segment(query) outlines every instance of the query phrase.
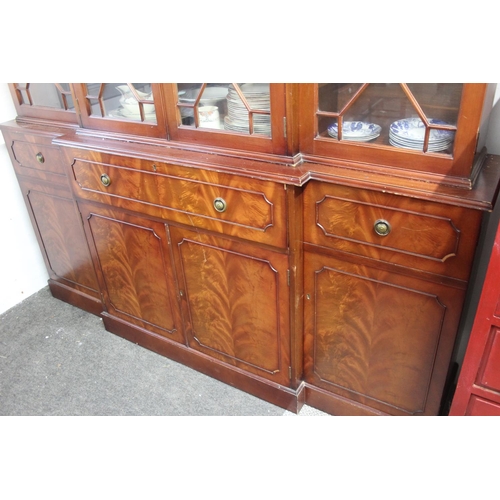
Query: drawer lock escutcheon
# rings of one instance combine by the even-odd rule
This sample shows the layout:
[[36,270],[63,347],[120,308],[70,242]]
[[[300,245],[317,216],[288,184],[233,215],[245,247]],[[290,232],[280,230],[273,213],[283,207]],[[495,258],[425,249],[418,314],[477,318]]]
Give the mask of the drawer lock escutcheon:
[[378,235],[382,236],[386,236],[390,233],[391,229],[389,222],[388,221],[379,219],[381,220],[377,220],[374,224],[374,230]]
[[45,160],[43,154],[40,152],[36,154],[36,159],[39,163],[43,164]]
[[100,177],[101,182],[103,185],[103,186],[107,187],[111,184],[111,180],[109,176],[106,174],[102,174]]
[[227,207],[227,205],[226,201],[222,198],[216,198],[213,203],[213,205],[216,211],[221,213],[226,211]]

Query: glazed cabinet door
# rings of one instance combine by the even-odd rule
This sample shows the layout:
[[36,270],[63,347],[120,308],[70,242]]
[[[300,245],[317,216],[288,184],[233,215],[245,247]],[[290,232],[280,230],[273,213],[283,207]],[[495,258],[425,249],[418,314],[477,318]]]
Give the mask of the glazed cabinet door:
[[81,115],[82,127],[106,132],[163,138],[167,136],[161,88],[158,84],[146,83],[81,83],[73,84],[76,98],[78,102]]
[[172,267],[169,228],[166,224],[127,214],[115,209],[79,203],[86,226],[86,231],[102,288],[107,315],[134,326],[147,330],[160,337],[179,342],[184,342],[179,312],[174,274]]
[[261,248],[255,245],[239,243],[218,236],[177,228],[172,228],[176,267],[178,271],[186,333],[189,347],[214,359],[285,386],[289,385],[290,350],[289,335],[289,289],[287,281],[288,261],[287,255]]
[[73,124],[78,124],[78,118],[74,94],[73,84],[67,83],[10,83],[9,87],[17,113],[19,117],[28,118],[42,119]]
[[322,409],[338,415],[392,414],[397,415],[437,415],[465,291],[401,274],[396,268],[370,266],[354,257],[340,254],[325,255],[305,251],[305,381],[313,387],[310,404],[317,406],[317,398],[322,398]]
[[265,83],[173,83],[164,85],[167,108],[169,133],[171,140],[201,145],[250,151],[261,153],[284,154],[286,150],[285,95],[285,85]]
[[471,169],[478,146],[478,137],[481,126],[486,123],[493,103],[494,86],[483,84],[437,83],[400,84],[396,83],[320,83],[300,85],[300,133],[301,151],[307,154],[411,170],[464,179],[473,176]]

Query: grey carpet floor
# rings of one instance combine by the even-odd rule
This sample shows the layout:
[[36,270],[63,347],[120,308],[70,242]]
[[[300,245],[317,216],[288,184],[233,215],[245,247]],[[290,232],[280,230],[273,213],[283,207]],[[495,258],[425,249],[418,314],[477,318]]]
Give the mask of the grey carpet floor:
[[[0,415],[5,416],[294,416],[296,415],[150,351],[106,331],[100,319],[52,297],[46,287],[0,315]],[[327,416],[323,412],[304,406],[298,416]]]

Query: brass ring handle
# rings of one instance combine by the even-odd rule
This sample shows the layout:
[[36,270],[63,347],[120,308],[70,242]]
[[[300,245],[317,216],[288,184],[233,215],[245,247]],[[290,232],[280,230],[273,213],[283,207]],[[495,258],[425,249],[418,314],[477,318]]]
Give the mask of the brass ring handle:
[[390,233],[391,229],[389,222],[385,220],[380,219],[374,222],[374,230],[378,235],[382,236],[386,236]]
[[216,211],[221,213],[227,210],[227,205],[226,201],[222,198],[219,197],[214,200],[213,205]]
[[40,152],[39,151],[36,155],[36,158],[39,163],[43,164],[45,160],[43,154]]
[[111,180],[109,176],[106,174],[102,174],[100,177],[101,182],[103,185],[103,186],[107,187],[111,184]]

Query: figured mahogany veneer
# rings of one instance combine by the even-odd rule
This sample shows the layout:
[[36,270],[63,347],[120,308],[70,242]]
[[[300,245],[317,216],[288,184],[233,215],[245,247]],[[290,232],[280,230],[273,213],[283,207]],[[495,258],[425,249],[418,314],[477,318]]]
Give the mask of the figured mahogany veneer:
[[[480,227],[481,212],[404,197],[364,189],[360,189],[317,182],[310,182],[305,190],[304,205],[304,215],[305,241],[314,244],[412,268],[419,269],[467,281],[475,249],[475,244]],[[375,223],[380,220],[385,221],[390,225],[390,233],[384,236],[377,234],[374,228]]]
[[[102,159],[98,154],[66,149],[66,160],[71,167],[78,196],[83,199],[105,203],[116,207],[125,208],[178,222],[280,247],[286,247],[285,189],[277,183],[246,179],[214,172],[184,168],[175,165],[106,155]],[[217,211],[213,204],[216,199],[222,199],[227,205],[223,212]],[[106,187],[101,180],[103,173],[109,177],[111,183]]]
[[290,363],[289,319],[289,289],[287,281],[288,256],[269,250],[229,241],[219,237],[173,228],[172,233],[174,250],[180,281],[182,304],[184,311],[186,333],[189,346],[223,361],[284,385],[290,385],[290,376],[288,370]]
[[447,371],[440,369],[450,356],[465,291],[375,268],[374,263],[348,263],[339,252],[331,255],[306,252],[304,273],[305,309],[305,379],[307,383],[366,406],[389,414],[435,414],[439,409],[441,390]]
[[[328,137],[326,129],[335,112],[318,106],[320,84],[270,84],[270,135],[235,133],[225,129],[211,130],[183,122],[177,106],[177,84],[152,84],[156,119],[136,120],[106,114],[90,107],[100,83],[90,93],[86,84],[69,84],[77,110],[46,110],[23,101],[22,89],[12,88],[20,118],[1,127],[50,276],[50,289],[56,297],[101,316],[106,330],[289,410],[296,411],[305,403],[335,415],[437,415],[439,410],[484,211],[493,209],[500,181],[500,158],[482,153],[474,157],[483,104],[488,105],[491,89],[484,84],[465,84],[461,100],[454,99],[450,114],[459,118],[453,151],[436,153],[395,148],[387,142],[387,127],[377,140],[364,143]],[[474,376],[475,392],[468,400],[468,413],[499,414],[500,397],[488,397],[499,391],[500,379],[495,368],[500,358],[498,325],[492,325],[481,341],[486,353]]]

